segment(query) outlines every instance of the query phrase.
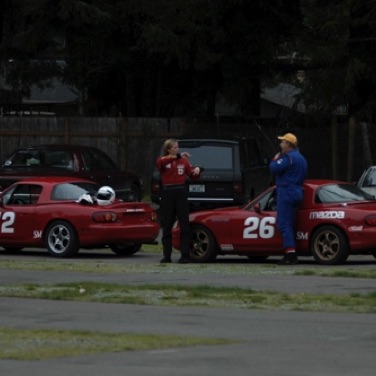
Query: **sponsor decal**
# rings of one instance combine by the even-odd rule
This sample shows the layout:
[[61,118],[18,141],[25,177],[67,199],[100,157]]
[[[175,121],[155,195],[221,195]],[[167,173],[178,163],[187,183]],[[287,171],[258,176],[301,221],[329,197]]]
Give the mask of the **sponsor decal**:
[[221,244],[220,247],[222,251],[233,251],[233,245],[231,244]]
[[312,219],[344,219],[345,217],[345,212],[343,211],[320,211],[316,212],[311,212],[309,218]]
[[144,212],[146,211],[142,208],[128,208],[130,209],[126,209],[127,214],[128,213],[132,213],[137,212],[135,213],[140,212]]
[[363,226],[352,226],[348,228],[348,231],[351,232],[356,232],[363,231]]

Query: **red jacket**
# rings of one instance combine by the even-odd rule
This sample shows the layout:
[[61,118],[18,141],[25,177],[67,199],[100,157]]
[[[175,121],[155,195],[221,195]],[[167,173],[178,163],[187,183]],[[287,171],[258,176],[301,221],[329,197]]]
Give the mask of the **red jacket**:
[[159,171],[161,175],[162,184],[165,186],[172,185],[184,185],[186,180],[186,176],[195,179],[199,178],[199,175],[194,175],[193,171],[195,167],[191,166],[189,162],[186,158],[173,158],[168,156],[164,156],[158,158],[156,162],[156,166]]

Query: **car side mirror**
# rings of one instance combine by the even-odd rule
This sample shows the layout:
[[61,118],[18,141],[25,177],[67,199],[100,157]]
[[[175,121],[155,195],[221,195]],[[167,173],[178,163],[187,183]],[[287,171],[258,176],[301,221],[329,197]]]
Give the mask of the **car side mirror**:
[[260,213],[261,211],[260,203],[256,203],[253,207],[255,212]]

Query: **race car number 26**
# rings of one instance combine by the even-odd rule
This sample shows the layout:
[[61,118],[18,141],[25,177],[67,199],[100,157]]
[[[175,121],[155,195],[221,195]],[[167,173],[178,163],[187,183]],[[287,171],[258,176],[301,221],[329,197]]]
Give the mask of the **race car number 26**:
[[275,227],[273,226],[276,221],[276,217],[265,217],[261,219],[257,217],[249,217],[245,220],[244,225],[245,227],[243,231],[243,239],[252,239],[261,238],[268,239],[273,237],[275,232]]
[[11,212],[3,212],[5,213],[0,213],[0,223],[1,221],[0,233],[14,233],[14,229],[13,225],[15,220],[15,213]]

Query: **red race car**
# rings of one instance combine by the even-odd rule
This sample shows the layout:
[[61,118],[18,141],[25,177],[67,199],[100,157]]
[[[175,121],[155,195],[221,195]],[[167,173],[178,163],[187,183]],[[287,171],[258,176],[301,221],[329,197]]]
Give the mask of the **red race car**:
[[82,248],[97,248],[107,246],[118,255],[130,255],[136,253],[141,247],[142,243],[152,243],[158,235],[160,227],[158,223],[156,213],[149,204],[138,202],[124,202],[115,199],[115,193],[111,187],[100,187],[95,183],[84,179],[64,177],[39,177],[18,181],[2,192],[0,196],[0,246],[9,251],[18,251],[25,247],[46,247],[51,256],[62,257],[69,257],[74,255]]
[[[317,263],[328,265],[344,263],[350,254],[371,254],[376,258],[376,200],[352,184],[333,180],[307,180],[304,184],[304,198],[297,215],[296,226],[297,252],[302,256],[313,256]],[[235,207],[190,213],[191,239],[191,248],[190,257],[192,262],[213,262],[217,256],[227,254],[245,256],[255,260],[261,260],[273,255],[283,255],[282,238],[276,226],[276,194],[275,187],[271,187],[243,208]],[[179,249],[180,231],[177,222],[173,231],[173,247]]]

